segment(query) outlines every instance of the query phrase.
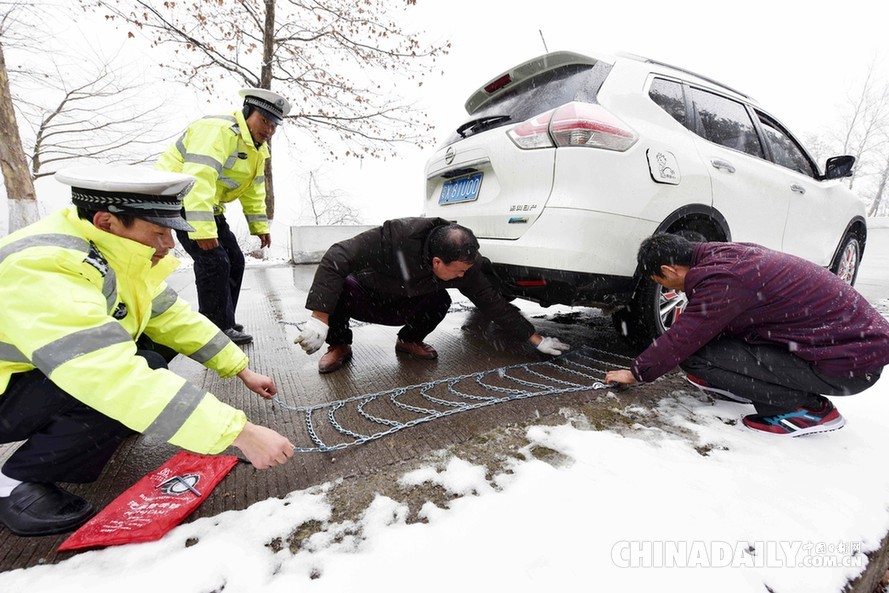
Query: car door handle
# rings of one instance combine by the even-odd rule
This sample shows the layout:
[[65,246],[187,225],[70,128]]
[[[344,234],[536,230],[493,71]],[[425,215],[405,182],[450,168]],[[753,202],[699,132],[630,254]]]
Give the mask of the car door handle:
[[798,184],[794,184],[791,186],[791,190],[796,193],[802,194],[806,194],[806,189],[802,186]]
[[712,159],[711,162],[712,166],[717,169],[729,173],[734,173],[736,170],[734,166],[728,162],[720,159]]

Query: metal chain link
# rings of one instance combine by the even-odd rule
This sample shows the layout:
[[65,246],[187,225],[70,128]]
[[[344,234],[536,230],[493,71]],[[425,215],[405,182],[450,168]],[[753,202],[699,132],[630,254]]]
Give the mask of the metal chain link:
[[[303,414],[307,434],[314,446],[293,448],[295,452],[332,452],[378,439],[412,426],[466,411],[537,396],[562,394],[580,391],[605,389],[604,377],[607,370],[630,368],[625,364],[600,359],[593,355],[604,355],[616,360],[631,361],[629,357],[589,347],[582,348],[543,362],[519,364],[372,393],[306,407],[293,407],[276,397],[272,401],[285,410]],[[335,414],[344,408],[353,409],[360,417],[373,424],[388,428],[371,434],[362,434],[342,424]],[[404,421],[379,417],[365,410],[366,405],[385,398],[397,409],[415,414],[419,417]],[[328,446],[318,435],[312,417],[314,412],[325,412],[328,425],[337,433],[351,439]],[[414,393],[431,403],[447,407],[443,410],[429,409],[399,401],[400,397]],[[503,396],[477,395],[460,391],[456,385],[467,380],[474,380],[475,386]],[[516,389],[485,382],[485,377],[497,378],[511,381],[531,389]],[[430,390],[442,385],[460,401],[447,400],[429,394]],[[541,384],[509,374],[520,370],[546,382]],[[569,381],[552,375],[560,373],[582,377],[588,381],[582,382]]]

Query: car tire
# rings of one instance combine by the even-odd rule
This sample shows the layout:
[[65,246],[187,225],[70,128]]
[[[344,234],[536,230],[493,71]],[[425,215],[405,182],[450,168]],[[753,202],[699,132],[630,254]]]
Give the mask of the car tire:
[[829,270],[849,284],[854,286],[860,266],[862,251],[862,242],[858,233],[850,232],[844,238],[835,261]]
[[638,330],[635,321],[632,307],[617,309],[611,315],[612,324],[617,334],[633,345],[637,345],[638,337]]
[[[684,310],[687,303],[687,297],[680,291],[667,290],[651,280],[644,280],[637,291],[629,307],[615,312],[612,316],[612,321],[618,333],[634,345],[641,348],[647,347],[651,342],[666,331]],[[853,286],[861,264],[862,244],[860,234],[851,231],[844,237],[839,251],[830,271]]]
[[619,310],[612,314],[612,321],[617,332],[635,346],[643,349],[667,330],[684,310],[687,304],[687,298],[683,291],[669,290],[650,280],[644,280],[637,291],[629,308]]
[[482,257],[478,266],[484,276],[495,290],[499,293],[502,298],[508,302],[512,302],[516,297],[509,288],[509,283],[503,279],[494,267],[492,263],[488,258]]

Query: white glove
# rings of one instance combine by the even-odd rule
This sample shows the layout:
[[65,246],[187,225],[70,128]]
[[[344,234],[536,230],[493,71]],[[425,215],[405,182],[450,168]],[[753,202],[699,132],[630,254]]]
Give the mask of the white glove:
[[535,347],[542,353],[553,355],[560,355],[569,350],[570,346],[562,342],[555,338],[543,337],[540,343]]
[[294,343],[299,344],[304,351],[308,354],[312,354],[320,349],[326,339],[328,332],[328,326],[312,315],[307,321],[299,336],[295,339]]

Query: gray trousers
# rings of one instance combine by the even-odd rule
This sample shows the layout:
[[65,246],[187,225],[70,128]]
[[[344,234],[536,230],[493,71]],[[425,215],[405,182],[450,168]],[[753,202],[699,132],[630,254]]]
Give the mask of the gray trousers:
[[704,346],[680,365],[683,370],[706,381],[711,385],[751,400],[759,414],[772,415],[787,413],[804,406],[818,408],[822,401],[821,395],[850,395],[866,390],[880,378],[880,372],[865,373],[851,377],[835,377],[820,373],[807,361],[795,355],[784,346],[775,344],[751,344],[731,337],[719,337]]

